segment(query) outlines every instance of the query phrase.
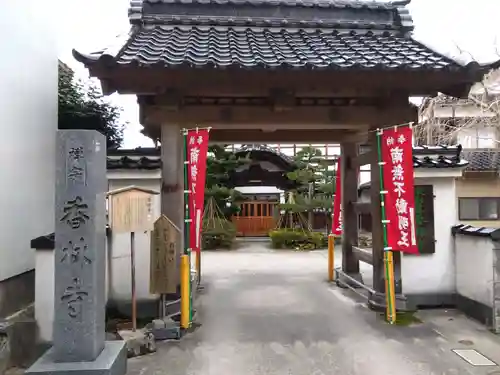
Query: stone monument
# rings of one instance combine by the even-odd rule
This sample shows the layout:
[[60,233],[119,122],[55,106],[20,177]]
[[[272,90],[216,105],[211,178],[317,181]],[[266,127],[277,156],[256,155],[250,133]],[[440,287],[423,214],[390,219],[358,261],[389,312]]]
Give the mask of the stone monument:
[[61,130],[57,132],[56,175],[55,266],[53,346],[26,371],[27,374],[86,373],[121,375],[126,374],[126,347],[123,341],[105,341],[105,260],[106,226],[105,197],[107,189],[106,166],[106,138],[96,131],[84,130]]

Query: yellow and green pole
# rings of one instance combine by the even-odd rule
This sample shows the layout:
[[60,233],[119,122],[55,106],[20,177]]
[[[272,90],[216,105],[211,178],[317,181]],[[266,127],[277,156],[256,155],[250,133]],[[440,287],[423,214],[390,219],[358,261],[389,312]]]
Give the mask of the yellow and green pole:
[[334,282],[334,257],[335,239],[335,235],[331,233],[331,234],[328,235],[328,281],[332,282],[333,280]]
[[387,234],[387,227],[388,221],[386,217],[385,204],[385,196],[388,192],[384,190],[383,167],[385,164],[382,159],[381,146],[381,141],[383,130],[379,129],[377,132],[377,147],[379,171],[380,187],[381,212],[383,237],[384,255],[385,284],[386,294],[386,318],[389,323],[394,324],[396,320],[395,291],[394,272],[393,251],[388,247]]
[[181,263],[180,267],[181,279],[181,328],[186,329],[190,328],[190,263],[189,256],[184,253],[181,257]]

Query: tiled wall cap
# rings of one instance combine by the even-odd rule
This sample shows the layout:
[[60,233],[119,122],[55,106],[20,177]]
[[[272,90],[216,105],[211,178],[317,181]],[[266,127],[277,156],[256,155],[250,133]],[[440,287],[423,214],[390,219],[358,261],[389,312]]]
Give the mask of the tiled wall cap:
[[460,224],[452,227],[451,230],[453,235],[459,234],[464,235],[471,236],[484,237],[488,237],[495,241],[500,241],[500,228],[480,227],[475,227],[470,225]]

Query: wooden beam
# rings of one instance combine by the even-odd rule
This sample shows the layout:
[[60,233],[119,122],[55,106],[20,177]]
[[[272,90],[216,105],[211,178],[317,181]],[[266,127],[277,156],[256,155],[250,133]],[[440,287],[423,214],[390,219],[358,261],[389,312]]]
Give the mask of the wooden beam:
[[372,250],[370,249],[366,249],[360,248],[356,246],[353,246],[353,252],[359,261],[361,261],[372,265],[373,263],[373,257]]
[[329,130],[323,129],[309,130],[305,129],[299,130],[279,130],[271,132],[267,132],[259,130],[247,130],[243,129],[239,130],[217,129],[210,130],[210,141],[216,143],[300,143],[336,143],[341,142],[344,136],[350,132],[343,130]]
[[353,203],[357,201],[358,174],[356,169],[352,167],[352,160],[357,154],[357,147],[355,143],[341,143],[341,151],[342,177],[341,181],[342,185],[342,219],[343,223],[342,244],[342,270],[346,273],[353,277],[360,278],[359,262],[353,252],[353,246],[356,246],[358,241],[358,216],[355,211]]
[[375,156],[376,159],[376,153],[371,151],[357,155],[352,161],[353,165],[356,169],[362,166],[371,164],[372,160]]
[[293,92],[285,89],[272,89],[269,95],[273,104],[273,110],[278,112],[290,110],[294,107],[295,103],[295,96]]
[[277,70],[273,71],[260,69],[177,69],[129,67],[96,67],[90,69],[91,75],[100,79],[106,79],[108,88],[123,94],[150,94],[163,93],[167,87],[184,91],[186,95],[254,95],[267,96],[270,90],[278,87],[293,91],[297,97],[304,95],[329,96],[342,96],[348,93],[357,96],[377,96],[386,95],[392,91],[406,90],[412,96],[427,96],[455,85],[470,83],[473,79],[462,72],[384,71],[378,70],[368,71],[296,70]]
[[359,143],[357,144],[363,143],[367,143],[369,138],[369,135],[367,131],[364,131],[360,132],[353,132],[351,135],[347,136],[346,136],[345,140],[346,142]]
[[[380,177],[378,161],[378,156],[371,159],[370,172],[371,178],[370,189],[371,197],[370,201],[371,205],[372,229],[373,277],[373,288],[376,292],[385,293],[384,268],[384,261],[383,257],[384,251],[383,232],[381,206],[380,187]],[[369,132],[370,147],[375,148],[377,144],[377,137],[376,132]]]
[[353,203],[354,209],[358,215],[359,214],[371,213],[371,206],[370,202],[360,202],[358,201]]
[[164,93],[156,96],[156,103],[157,103],[163,106],[165,110],[169,111],[176,111],[180,110],[182,102],[182,95],[179,89],[167,89]]
[[273,107],[263,106],[224,106],[198,105],[196,106],[184,106],[179,110],[173,111],[161,106],[147,106],[144,110],[145,122],[160,124],[165,122],[178,124],[182,126],[209,126],[215,129],[223,127],[227,128],[244,129],[260,127],[264,129],[271,129],[297,127],[305,129],[318,128],[330,128],[334,126],[348,128],[358,126],[358,131],[365,132],[372,121],[378,121],[388,124],[393,124],[413,121],[417,113],[415,108],[408,105],[394,106],[389,112],[374,106],[358,107],[302,106],[296,106],[284,111],[274,111]]
[[[161,129],[161,141],[162,145],[161,152],[162,167],[161,178],[161,213],[167,216],[182,232],[184,228],[184,209],[183,166],[182,141],[181,130],[178,126],[172,125],[164,125]],[[183,249],[184,236],[179,236],[179,248]],[[180,264],[180,256],[182,251],[177,252],[177,264]],[[179,268],[177,266],[175,277],[180,280]]]

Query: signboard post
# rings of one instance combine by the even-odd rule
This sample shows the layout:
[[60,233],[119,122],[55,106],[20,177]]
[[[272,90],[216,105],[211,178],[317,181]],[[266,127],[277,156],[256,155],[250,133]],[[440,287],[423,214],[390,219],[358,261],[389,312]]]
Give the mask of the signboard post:
[[152,196],[159,194],[159,192],[135,186],[131,186],[107,192],[110,208],[110,226],[113,233],[130,233],[131,276],[132,312],[132,330],[135,332],[137,328],[137,315],[135,265],[135,232],[146,231],[150,231],[153,225],[152,208]]
[[178,282],[176,268],[176,260],[178,252],[179,237],[181,233],[180,229],[163,214],[155,221],[151,239],[150,274],[150,293],[154,294],[156,293],[161,294],[176,293]]

